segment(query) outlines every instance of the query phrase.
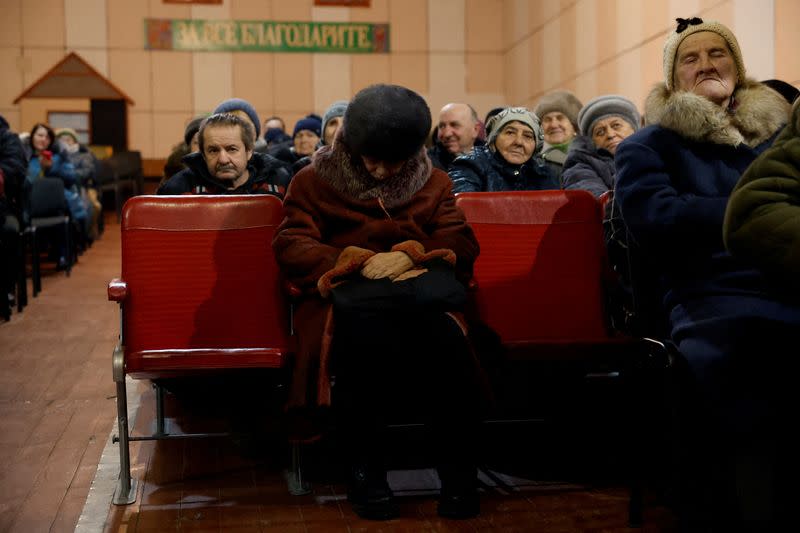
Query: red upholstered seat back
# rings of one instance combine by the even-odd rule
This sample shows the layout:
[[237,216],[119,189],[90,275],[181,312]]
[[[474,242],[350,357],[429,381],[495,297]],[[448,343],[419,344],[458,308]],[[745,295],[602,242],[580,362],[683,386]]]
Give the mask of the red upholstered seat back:
[[241,366],[278,366],[287,349],[288,341],[287,305],[283,297],[271,244],[274,232],[284,216],[281,200],[267,195],[245,196],[141,196],[132,198],[125,205],[122,222],[122,278],[127,284],[127,296],[124,302],[124,333],[127,372],[183,367],[230,368]]
[[604,249],[600,204],[589,192],[576,190],[485,193],[464,193],[457,196],[457,204],[464,212],[480,243],[481,251],[475,265],[474,277],[478,285],[475,296],[481,318],[500,335],[504,343],[511,345],[542,342],[557,343],[601,341],[608,338],[604,310],[602,280]]

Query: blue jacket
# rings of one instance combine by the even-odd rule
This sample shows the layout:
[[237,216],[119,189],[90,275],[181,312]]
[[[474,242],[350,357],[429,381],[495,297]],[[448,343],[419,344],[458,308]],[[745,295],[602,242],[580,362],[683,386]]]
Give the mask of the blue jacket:
[[[65,154],[60,152],[54,152],[52,158],[52,165],[44,175],[47,177],[55,177],[60,178],[64,183],[66,189],[76,184],[77,177],[74,167]],[[29,161],[26,176],[26,180],[31,183],[40,176],[42,168],[38,156],[34,155]]]
[[453,160],[448,173],[453,182],[453,193],[478,192],[540,190],[560,189],[558,178],[554,172],[539,158],[534,156],[522,165],[514,165],[508,162],[497,152],[493,152],[486,146],[476,146],[471,153]]
[[749,316],[792,320],[800,319],[800,312],[773,305],[781,296],[760,272],[732,257],[725,249],[722,238],[722,226],[726,207],[730,194],[744,170],[773,142],[782,124],[788,117],[788,108],[778,95],[765,94],[757,82],[749,82],[734,94],[739,106],[733,114],[705,99],[687,92],[669,93],[658,87],[648,98],[646,114],[649,123],[657,124],[638,131],[620,144],[616,153],[616,178],[615,197],[632,236],[653,264],[657,265],[665,293],[664,304],[668,312],[679,306],[689,310],[702,300],[704,310],[689,317],[680,312],[682,324],[673,322],[673,337],[676,328],[703,321]]

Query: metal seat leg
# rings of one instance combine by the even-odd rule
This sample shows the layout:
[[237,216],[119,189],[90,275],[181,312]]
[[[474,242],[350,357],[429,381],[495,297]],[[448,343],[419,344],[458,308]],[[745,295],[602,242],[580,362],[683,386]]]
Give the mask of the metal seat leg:
[[127,394],[124,371],[122,367],[124,363],[122,347],[118,346],[114,350],[113,362],[117,393],[118,435],[117,440],[119,444],[120,456],[120,471],[118,484],[113,496],[112,502],[116,505],[127,505],[135,502],[137,489],[136,480],[132,479],[130,469],[130,447],[127,404]]

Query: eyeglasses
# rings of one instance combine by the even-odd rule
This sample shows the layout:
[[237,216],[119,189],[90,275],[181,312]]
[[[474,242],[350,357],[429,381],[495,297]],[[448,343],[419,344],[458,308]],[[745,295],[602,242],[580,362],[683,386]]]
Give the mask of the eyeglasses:
[[686,19],[680,18],[676,18],[678,25],[676,29],[676,33],[681,33],[685,30],[691,25],[698,25],[703,24],[703,19],[696,17],[692,17],[694,18]]

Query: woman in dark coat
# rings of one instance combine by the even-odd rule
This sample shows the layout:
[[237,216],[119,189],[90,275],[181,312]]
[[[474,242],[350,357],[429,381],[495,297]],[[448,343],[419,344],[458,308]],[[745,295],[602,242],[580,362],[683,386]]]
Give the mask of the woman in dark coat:
[[[421,96],[400,86],[375,85],[358,92],[346,110],[344,124],[332,146],[321,147],[309,165],[294,177],[285,199],[286,216],[273,242],[276,257],[287,278],[304,293],[293,314],[299,344],[290,393],[289,408],[316,408],[331,404],[340,415],[340,430],[345,437],[351,469],[347,495],[360,517],[385,520],[398,514],[385,475],[383,430],[393,406],[401,403],[404,408],[417,402],[431,416],[437,443],[442,490],[438,510],[441,516],[461,519],[478,514],[475,459],[472,453],[478,401],[474,361],[460,325],[449,312],[421,309],[409,310],[388,301],[387,309],[356,310],[336,304],[337,291],[370,280],[409,281],[427,271],[451,272],[462,282],[468,279],[479,247],[455,201],[447,174],[433,168],[422,146],[431,126],[430,111]],[[336,369],[336,395],[330,395],[330,369]]]
[[640,121],[639,114],[635,106],[630,100],[618,95],[604,95],[589,101],[581,110],[578,115],[581,134],[572,141],[564,165],[562,180],[564,189],[586,189],[597,197],[608,191],[613,190],[615,172],[614,155],[620,142],[638,130]]
[[735,36],[723,24],[695,19],[680,21],[664,47],[664,83],[651,92],[644,106],[647,126],[624,141],[616,152],[617,176],[615,195],[630,233],[654,267],[661,282],[671,341],[678,347],[687,370],[689,392],[683,436],[676,449],[682,453],[679,508],[687,529],[715,527],[731,531],[745,526],[767,531],[772,511],[760,502],[775,503],[772,492],[776,485],[770,474],[779,438],[774,418],[788,391],[788,376],[796,376],[788,367],[796,357],[795,339],[800,320],[800,306],[786,302],[761,272],[729,255],[722,241],[722,225],[728,198],[744,170],[771,144],[788,117],[788,104],[778,93],[746,77],[742,56]]
[[542,131],[537,117],[525,108],[506,108],[491,119],[487,127],[490,131],[486,146],[475,146],[472,152],[453,161],[448,172],[453,182],[454,193],[471,192],[560,189],[557,174],[537,155],[542,150]]

